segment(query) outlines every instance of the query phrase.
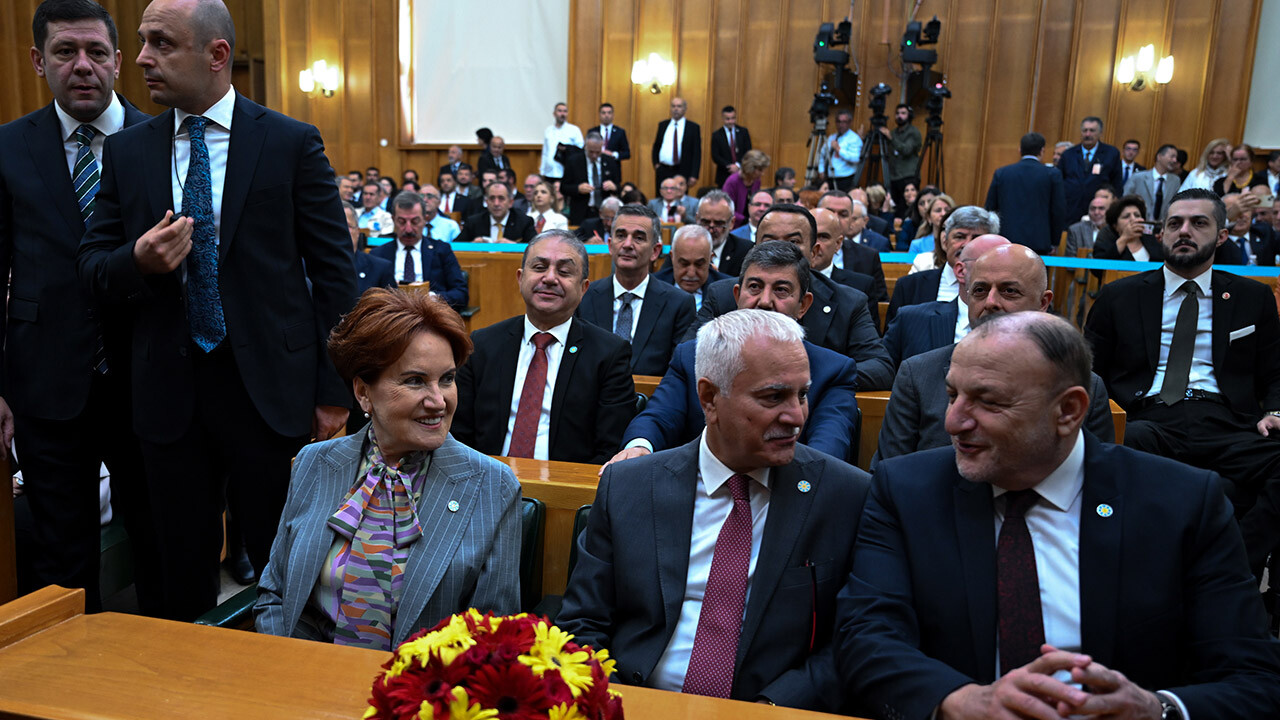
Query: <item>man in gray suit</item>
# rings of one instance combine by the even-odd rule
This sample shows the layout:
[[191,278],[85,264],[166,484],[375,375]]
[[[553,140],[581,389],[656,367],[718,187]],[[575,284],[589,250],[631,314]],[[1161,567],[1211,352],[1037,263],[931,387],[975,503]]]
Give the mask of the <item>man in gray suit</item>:
[[[882,424],[873,466],[882,459],[949,445],[952,440],[944,425],[949,398],[945,379],[956,345],[952,344],[906,359],[898,370]],[[1047,287],[1046,267],[1038,254],[1022,245],[1010,244],[989,250],[967,268],[965,290],[968,294],[968,312],[972,328],[994,317],[1015,312],[1048,310],[1053,294]],[[1097,375],[1092,375],[1091,403],[1084,427],[1105,442],[1114,442],[1114,430],[1105,386]]]
[[811,377],[800,324],[781,313],[743,308],[712,320],[698,332],[695,364],[698,396],[707,424],[699,438],[681,447],[608,465],[604,470],[557,624],[581,643],[608,649],[621,682],[695,694],[838,712],[844,705],[830,648],[835,597],[849,573],[852,547],[870,481],[866,473],[797,443],[808,410],[805,395]]
[[1169,205],[1173,197],[1179,190],[1181,182],[1177,174],[1172,172],[1177,156],[1177,148],[1169,143],[1158,148],[1153,169],[1133,174],[1124,187],[1124,195],[1134,194],[1143,199],[1147,209],[1146,220],[1158,222],[1166,217]]
[[1086,254],[1091,256],[1098,232],[1106,225],[1105,217],[1107,210],[1114,197],[1109,194],[1104,195],[1100,193],[1091,200],[1088,209],[1088,218],[1073,224],[1068,229],[1064,256],[1070,258],[1077,257],[1078,249],[1083,248],[1091,251]]

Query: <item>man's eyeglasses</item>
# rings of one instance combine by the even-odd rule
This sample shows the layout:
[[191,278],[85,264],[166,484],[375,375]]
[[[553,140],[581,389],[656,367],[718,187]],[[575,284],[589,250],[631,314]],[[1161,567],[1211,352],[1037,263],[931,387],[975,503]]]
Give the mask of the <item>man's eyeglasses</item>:
[[714,228],[722,228],[728,226],[728,221],[710,220],[712,219],[699,218],[697,223],[705,227]]

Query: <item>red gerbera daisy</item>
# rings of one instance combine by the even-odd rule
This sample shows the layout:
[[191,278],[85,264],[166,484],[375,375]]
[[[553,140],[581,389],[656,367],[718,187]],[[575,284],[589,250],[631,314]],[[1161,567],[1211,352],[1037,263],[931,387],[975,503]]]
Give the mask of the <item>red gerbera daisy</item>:
[[498,710],[500,720],[537,720],[545,717],[552,703],[542,683],[527,666],[516,663],[504,666],[489,665],[479,669],[467,684],[470,696],[482,707]]

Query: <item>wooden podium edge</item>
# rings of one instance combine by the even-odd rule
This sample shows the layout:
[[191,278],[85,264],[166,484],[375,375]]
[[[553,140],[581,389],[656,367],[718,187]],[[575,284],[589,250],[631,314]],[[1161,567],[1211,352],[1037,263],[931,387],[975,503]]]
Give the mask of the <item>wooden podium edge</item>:
[[85,612],[84,589],[68,589],[51,585],[0,606],[0,648],[6,647]]

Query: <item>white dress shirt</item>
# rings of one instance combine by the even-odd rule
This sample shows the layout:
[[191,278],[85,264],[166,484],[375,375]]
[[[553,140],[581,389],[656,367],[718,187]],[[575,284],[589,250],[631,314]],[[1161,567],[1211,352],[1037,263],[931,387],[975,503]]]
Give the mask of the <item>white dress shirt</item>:
[[460,228],[457,222],[437,212],[437,214],[429,221],[426,224],[432,239],[452,243],[460,234]]
[[1269,191],[1270,189],[1274,195],[1278,184],[1280,184],[1280,176],[1268,170],[1267,173],[1267,180]]
[[81,124],[91,125],[98,133],[90,142],[90,150],[98,163],[101,174],[102,150],[107,136],[120,131],[124,126],[125,110],[117,95],[112,91],[110,104],[99,116],[89,123],[83,123],[70,116],[55,102],[54,107],[61,126],[63,142],[69,172],[74,180],[74,170],[79,148],[76,132]]
[[[547,374],[534,448],[533,458],[540,460],[549,460],[549,428],[554,389],[570,326],[573,318],[547,331],[556,339],[545,348],[547,359]],[[526,316],[524,320],[524,334],[517,361],[507,429],[502,452],[503,457],[509,454],[511,439],[528,370],[536,349],[532,341],[533,336],[541,331],[532,324]]]
[[614,130],[614,126],[612,124],[608,125],[600,125],[598,131],[602,138],[605,146],[604,153],[611,155],[617,155],[614,151],[607,149],[608,143]]
[[673,134],[678,132],[678,138],[681,150],[683,152],[686,124],[686,119],[682,118],[678,120],[671,120],[667,125],[659,151],[659,164],[673,166],[677,164],[674,157]]
[[[1197,284],[1198,312],[1195,342],[1187,387],[1213,393],[1220,392],[1212,362],[1212,339],[1213,305],[1211,293],[1211,278],[1212,266],[1193,280]],[[1165,265],[1162,269],[1165,283],[1162,308],[1161,343],[1158,364],[1148,396],[1159,394],[1164,381],[1177,315],[1185,295],[1178,291],[1186,280],[1175,274]]]
[[[716,458],[708,446],[704,428],[699,445],[699,472],[694,500],[689,562],[680,614],[676,627],[649,680],[650,687],[678,692],[682,689],[695,637],[716,543],[723,525],[733,508],[733,498],[726,481],[735,474]],[[752,539],[748,575],[747,599],[759,555],[771,495],[770,484],[771,469],[767,467],[750,473],[753,482],[749,484],[752,525]]]
[[958,280],[951,265],[947,262],[943,267],[936,299],[939,302],[947,302],[956,299],[959,294],[959,289]]
[[399,282],[404,281],[404,266],[406,254],[411,254],[415,273],[414,283],[422,282],[424,278],[421,248],[422,244],[428,240],[424,237],[411,247],[406,247],[398,237],[395,241],[397,245],[394,263],[394,277]]
[[1257,257],[1252,251],[1252,246],[1249,240],[1250,236],[1248,232],[1243,236],[1229,235],[1228,242],[1238,247],[1241,247],[1241,240],[1244,240],[1242,251],[1243,255],[1243,260],[1242,265],[1257,265]]
[[559,179],[563,177],[564,169],[562,164],[554,160],[558,144],[569,144],[581,148],[585,146],[582,132],[577,126],[571,123],[566,122],[561,126],[557,127],[554,123],[545,129],[540,170],[540,176]]
[[632,313],[632,325],[630,334],[633,340],[650,278],[648,274],[634,290],[628,290],[623,287],[614,274],[611,278],[613,289],[613,324],[616,328],[617,317],[622,307],[621,295],[626,292],[630,292],[638,297],[631,301]]
[[829,160],[828,176],[832,178],[843,178],[855,174],[859,166],[863,142],[861,138],[852,128],[837,136],[828,136],[825,143],[829,149],[831,142],[831,137],[836,137],[838,146],[840,151],[839,155],[831,153]]
[[488,237],[495,240],[499,239],[505,236],[506,225],[511,221],[511,216],[509,212],[502,219],[494,219],[492,215],[488,214],[490,226]]
[[967,304],[961,301],[958,296],[954,301],[958,307],[957,317],[953,337],[953,342],[958,343],[971,331]]
[[[843,243],[841,243],[836,249],[832,259],[831,267],[836,267],[844,269],[843,256]],[[857,242],[857,237],[856,235],[853,242]],[[830,276],[829,268],[826,275]]]
[[457,205],[460,195],[456,189],[448,193],[442,194],[441,203],[439,213],[447,214],[458,211]]
[[546,217],[546,222],[542,230],[544,231],[553,229],[568,230],[568,221],[565,216],[553,210],[549,210],[545,213],[540,212],[531,207],[527,213],[536,228],[539,217]]
[[[226,176],[226,169],[236,94],[234,88],[229,88],[226,94],[202,114],[209,120],[205,128],[205,143],[208,149],[211,178],[211,193],[215,232],[215,246],[220,244],[220,234],[221,206]],[[190,138],[183,124],[189,114],[179,108],[174,114],[173,162],[171,180],[173,207],[179,212],[182,206],[183,190],[187,174],[190,155]]]

